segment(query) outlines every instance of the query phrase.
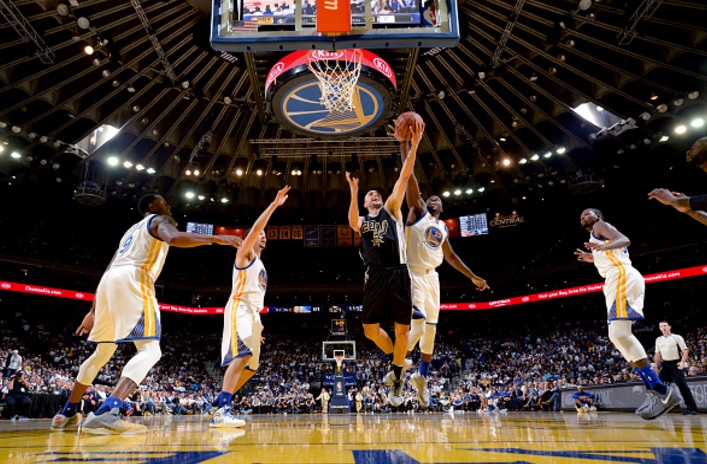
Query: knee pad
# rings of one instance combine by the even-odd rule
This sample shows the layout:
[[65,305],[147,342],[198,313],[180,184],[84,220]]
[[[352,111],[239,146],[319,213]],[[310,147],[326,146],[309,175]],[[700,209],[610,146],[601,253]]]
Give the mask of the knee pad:
[[111,358],[117,349],[117,345],[110,343],[100,343],[96,345],[94,353],[82,363],[75,381],[84,385],[91,385],[96,376],[100,370]]
[[425,323],[424,329],[424,333],[420,340],[420,352],[427,354],[432,354],[434,350],[434,343],[436,335],[436,331],[437,327],[436,324]]
[[413,350],[418,342],[424,334],[425,326],[425,319],[413,319],[411,323],[411,328],[410,332],[408,336],[408,342],[407,351],[409,352]]
[[139,385],[146,376],[149,371],[159,360],[161,356],[161,351],[158,340],[149,340],[147,341],[136,341],[135,344],[138,351],[134,357],[124,366],[122,376],[128,378]]

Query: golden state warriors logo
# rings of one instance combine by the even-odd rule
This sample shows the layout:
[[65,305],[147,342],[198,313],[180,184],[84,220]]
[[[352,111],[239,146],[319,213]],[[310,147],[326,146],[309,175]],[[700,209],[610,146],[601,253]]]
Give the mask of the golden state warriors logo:
[[262,269],[259,274],[258,277],[258,285],[259,287],[262,291],[266,291],[267,285],[267,273],[265,269]]
[[435,248],[439,248],[442,244],[444,240],[444,235],[442,231],[436,227],[430,225],[425,231],[424,237],[425,243],[428,247]]
[[384,107],[383,97],[378,90],[361,82],[356,85],[353,96],[355,110],[345,111],[330,111],[320,101],[322,94],[319,82],[313,76],[310,81],[302,83],[291,88],[281,101],[281,113],[291,125],[301,130],[319,135],[345,135],[361,132],[381,118]]

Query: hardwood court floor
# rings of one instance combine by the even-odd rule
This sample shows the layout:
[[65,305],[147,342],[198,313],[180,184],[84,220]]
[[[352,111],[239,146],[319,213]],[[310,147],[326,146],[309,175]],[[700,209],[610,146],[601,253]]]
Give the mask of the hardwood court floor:
[[211,463],[282,464],[309,463],[404,464],[427,463],[583,463],[608,461],[630,463],[707,463],[707,416],[684,416],[672,414],[651,422],[645,421],[630,413],[511,413],[507,415],[450,414],[382,415],[326,415],[248,416],[245,429],[208,429],[206,418],[189,416],[174,417],[132,418],[149,426],[148,434],[135,436],[96,436],[74,433],[49,432],[49,419],[0,423],[0,463],[50,463],[125,462],[154,464],[207,462]]

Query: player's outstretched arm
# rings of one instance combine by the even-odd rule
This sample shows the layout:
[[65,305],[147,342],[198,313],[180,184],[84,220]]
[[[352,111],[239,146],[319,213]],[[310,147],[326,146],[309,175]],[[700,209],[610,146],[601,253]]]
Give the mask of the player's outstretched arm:
[[[408,216],[408,223],[413,223],[425,213],[426,209],[426,204],[420,193],[419,184],[415,175],[414,166],[407,183],[405,195],[408,206],[410,210]],[[410,141],[400,141],[401,145],[401,158],[403,165],[407,159],[410,149]],[[389,125],[388,128],[388,135],[395,136],[395,128]]]
[[156,216],[152,223],[152,231],[170,246],[174,246],[180,248],[189,248],[206,245],[215,244],[239,247],[242,241],[241,237],[226,235],[205,235],[179,231],[176,227],[176,224],[172,217],[162,215]]
[[462,261],[452,248],[448,240],[445,240],[443,244],[443,251],[445,260],[454,268],[471,280],[479,291],[482,291],[490,289],[485,279],[478,276]]
[[351,198],[348,213],[349,226],[356,232],[359,232],[362,219],[359,215],[358,201],[359,179],[352,176],[350,172],[346,172],[345,175],[350,188]]
[[417,120],[412,130],[413,134],[411,148],[402,166],[399,177],[394,186],[393,191],[386,201],[386,206],[393,215],[400,220],[402,220],[401,207],[404,195],[407,189],[408,181],[413,171],[416,159],[417,151],[424,132],[425,125]]
[[285,186],[277,192],[275,199],[271,203],[260,215],[253,225],[243,241],[236,255],[236,265],[240,267],[239,261],[248,258],[252,258],[253,249],[261,233],[265,228],[270,218],[276,209],[284,203],[288,198],[287,194],[291,188],[290,186]]

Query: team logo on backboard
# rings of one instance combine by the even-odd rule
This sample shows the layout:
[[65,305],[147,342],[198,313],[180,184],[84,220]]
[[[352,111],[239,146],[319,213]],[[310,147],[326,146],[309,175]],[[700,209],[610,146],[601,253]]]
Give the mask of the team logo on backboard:
[[274,65],[273,67],[268,74],[266,81],[266,87],[268,87],[283,71],[285,67],[285,64],[281,61]]
[[332,52],[324,50],[316,50],[312,52],[311,56],[317,60],[334,60],[343,58],[345,55],[345,51]]

